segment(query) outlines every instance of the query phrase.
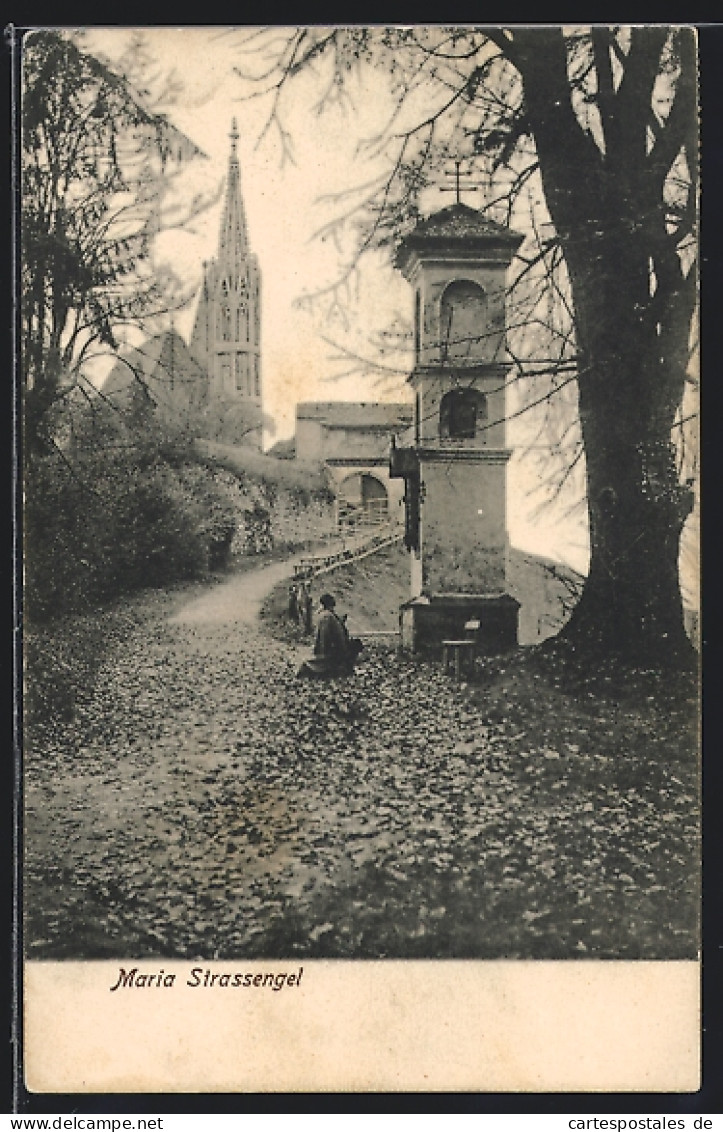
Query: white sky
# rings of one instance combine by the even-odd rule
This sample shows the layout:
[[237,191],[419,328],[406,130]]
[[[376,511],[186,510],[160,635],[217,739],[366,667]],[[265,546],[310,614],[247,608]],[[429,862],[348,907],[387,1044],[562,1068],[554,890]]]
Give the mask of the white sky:
[[[232,35],[219,28],[143,29],[161,68],[175,71],[183,86],[168,117],[209,156],[185,174],[187,187],[214,189],[226,176],[230,147],[229,135],[233,116],[238,119],[241,180],[251,248],[259,258],[262,275],[262,361],[266,409],[276,420],[278,437],[292,434],[295,402],[304,399],[378,399],[380,393],[366,384],[327,382],[344,367],[331,361],[332,350],[321,340],[309,316],[294,306],[300,295],[332,281],[339,272],[339,252],[330,242],[312,238],[315,230],[329,219],[328,206],[318,200],[324,194],[340,190],[369,177],[369,163],[355,162],[354,151],[361,123],[333,112],[318,117],[312,113],[313,86],[298,84],[299,98],[289,103],[286,117],[293,139],[295,164],[282,163],[278,136],[272,132],[261,140],[268,110],[268,100],[241,100],[246,86],[232,71],[240,56]],[[216,255],[221,202],[193,221],[190,231],[173,231],[159,241],[159,251],[186,279],[200,282],[203,260]],[[384,296],[375,293],[379,318],[383,322],[390,305],[400,310],[408,300],[407,283],[390,271],[386,274]],[[129,33],[126,28],[90,31],[87,45],[112,57],[121,51]],[[188,339],[196,304],[176,319],[176,328]],[[403,379],[397,395],[405,398]],[[367,104],[366,122],[374,121]]]
[[[232,69],[240,60],[237,36],[249,30],[212,27],[178,28],[142,28],[152,54],[163,73],[174,71],[180,85],[175,103],[169,110],[169,119],[209,156],[187,174],[188,190],[217,188],[226,174],[230,148],[229,133],[233,116],[238,119],[241,178],[251,248],[259,258],[262,276],[262,367],[265,409],[275,419],[277,439],[293,433],[295,403],[300,400],[349,400],[408,399],[403,377],[380,389],[368,378],[334,379],[348,364],[335,359],[321,333],[357,347],[369,328],[384,326],[397,312],[410,319],[412,296],[404,279],[379,257],[363,272],[359,308],[361,323],[346,328],[341,317],[334,326],[321,327],[294,303],[301,295],[336,280],[345,254],[331,241],[312,238],[339,206],[319,198],[366,182],[383,167],[356,156],[358,139],[373,134],[390,107],[383,71],[374,75],[373,87],[365,89],[347,114],[336,108],[317,116],[313,108],[320,89],[311,78],[294,83],[294,101],[286,104],[285,119],[293,141],[295,164],[283,163],[277,134],[261,137],[268,114],[268,100],[244,100],[245,85]],[[580,570],[587,567],[587,538],[579,523],[552,511],[533,522],[528,504],[524,468],[513,458],[509,466],[508,527],[513,544],[566,561]],[[187,281],[200,284],[203,260],[216,255],[221,201],[193,222],[189,230],[171,232],[160,240],[159,251]],[[85,46],[113,58],[122,53],[132,28],[90,28]],[[196,303],[174,320],[176,328],[189,339]],[[428,211],[446,205],[451,198],[438,195],[428,202]],[[507,441],[515,444],[514,424]]]

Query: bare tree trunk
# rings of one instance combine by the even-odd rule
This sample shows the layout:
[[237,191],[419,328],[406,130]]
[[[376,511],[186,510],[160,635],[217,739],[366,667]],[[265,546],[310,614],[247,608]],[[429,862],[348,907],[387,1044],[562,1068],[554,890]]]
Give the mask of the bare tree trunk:
[[[678,564],[681,531],[694,502],[690,487],[679,484],[671,433],[685,378],[693,288],[668,250],[659,207],[660,184],[646,166],[646,120],[621,103],[629,96],[639,109],[648,104],[666,30],[638,31],[631,48],[626,79],[630,90],[617,91],[618,116],[609,123],[605,154],[581,128],[572,110],[563,35],[555,28],[517,31],[517,62],[524,80],[526,109],[533,127],[547,203],[564,251],[572,289],[579,364],[579,407],[586,460],[591,549],[590,570],[580,601],[561,636],[577,648],[659,660],[691,655],[684,628]],[[658,269],[657,290],[651,289],[651,263]]]
[[678,566],[680,535],[693,503],[692,490],[679,482],[671,431],[680,395],[671,397],[665,410],[665,386],[682,385],[683,373],[671,357],[661,356],[661,341],[656,324],[648,317],[650,302],[645,241],[624,228],[614,217],[607,217],[607,237],[598,236],[595,244],[583,239],[567,254],[575,304],[580,359],[579,406],[587,469],[587,488],[591,549],[590,571],[580,602],[564,634],[568,640],[634,656],[676,657],[690,650],[684,630]]
[[[632,426],[616,432],[607,407],[610,394],[599,390],[587,390],[580,400],[596,419],[583,424],[586,451],[591,551],[590,569],[581,598],[562,635],[576,647],[628,655],[631,659],[676,660],[691,654],[685,633],[679,579],[679,544],[683,525],[692,505],[692,492],[678,484],[673,451],[668,439],[661,437],[656,448],[646,428],[633,418]],[[600,420],[609,419],[612,435],[600,435]]]

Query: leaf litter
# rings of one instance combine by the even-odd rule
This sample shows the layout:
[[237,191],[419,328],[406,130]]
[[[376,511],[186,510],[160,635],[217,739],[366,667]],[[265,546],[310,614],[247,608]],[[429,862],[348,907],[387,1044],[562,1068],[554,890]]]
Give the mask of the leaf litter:
[[272,638],[261,624],[199,624],[184,632],[146,602],[144,619],[109,650],[91,695],[78,705],[75,717],[31,734],[25,758],[25,926],[27,955],[36,958],[184,957],[493,958],[690,958],[698,951],[699,784],[694,707],[666,711],[660,697],[641,695],[622,704],[591,689],[568,688],[553,673],[541,673],[524,654],[485,662],[479,681],[460,687],[433,662],[402,658],[388,647],[369,645],[351,678],[326,682],[296,679],[300,648]]

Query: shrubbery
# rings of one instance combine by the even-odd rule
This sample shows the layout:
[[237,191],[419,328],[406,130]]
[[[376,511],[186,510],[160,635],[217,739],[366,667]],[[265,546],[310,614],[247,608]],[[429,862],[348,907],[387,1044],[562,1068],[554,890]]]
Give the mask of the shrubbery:
[[225,490],[206,469],[133,445],[123,448],[79,449],[67,457],[59,453],[35,460],[25,477],[24,535],[25,539],[25,604],[27,616],[35,620],[88,607],[140,588],[201,576],[210,568],[219,568],[227,557],[236,524],[234,509]]

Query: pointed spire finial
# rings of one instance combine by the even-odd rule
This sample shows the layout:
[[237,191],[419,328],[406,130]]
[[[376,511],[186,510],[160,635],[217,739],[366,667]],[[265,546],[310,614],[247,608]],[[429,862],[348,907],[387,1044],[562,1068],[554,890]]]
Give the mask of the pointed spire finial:
[[248,246],[243,202],[241,196],[239,161],[236,150],[239,136],[236,117],[233,117],[230,135],[231,146],[225,199],[219,241],[218,269],[220,273],[219,277],[224,276],[232,281],[236,279],[240,264],[247,254]]

